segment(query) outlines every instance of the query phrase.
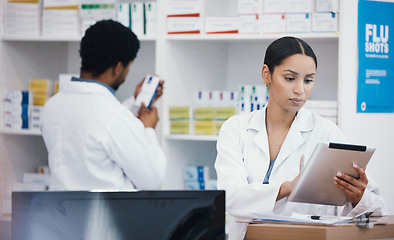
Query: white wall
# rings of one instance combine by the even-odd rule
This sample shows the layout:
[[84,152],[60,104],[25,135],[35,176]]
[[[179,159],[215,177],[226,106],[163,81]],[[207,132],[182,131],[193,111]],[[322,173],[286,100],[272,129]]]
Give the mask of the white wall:
[[358,65],[357,30],[358,6],[358,0],[342,1],[342,9],[345,14],[342,15],[340,30],[341,34],[341,43],[339,69],[339,87],[339,125],[350,142],[375,146],[377,149],[368,166],[368,170],[370,174],[380,187],[380,194],[385,197],[388,208],[389,214],[394,214],[394,189],[391,178],[394,168],[394,156],[393,152],[394,146],[394,114],[356,113]]

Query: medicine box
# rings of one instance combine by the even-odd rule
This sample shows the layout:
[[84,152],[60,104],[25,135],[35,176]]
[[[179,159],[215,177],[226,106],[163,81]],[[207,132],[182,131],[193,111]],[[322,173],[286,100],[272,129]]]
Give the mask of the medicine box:
[[170,133],[173,134],[189,134],[190,132],[190,121],[188,120],[170,120]]
[[144,27],[144,3],[140,2],[133,2],[135,3],[131,3],[131,28],[134,34],[135,34],[138,36],[143,36],[145,32]]
[[170,120],[186,119],[190,119],[190,107],[188,106],[170,106],[169,109],[169,116]]
[[201,135],[211,135],[215,134],[215,124],[214,120],[195,120],[194,123],[194,134]]
[[143,102],[147,108],[150,108],[151,104],[152,104],[157,92],[157,89],[160,83],[160,79],[159,77],[154,75],[148,74],[145,78],[140,90],[139,94],[138,94],[135,102],[134,105],[138,108],[140,107]]
[[286,31],[286,27],[285,14],[263,14],[262,19],[263,24],[262,28],[262,32],[265,33],[282,33]]
[[257,34],[261,32],[261,15],[257,14],[244,14],[238,16],[238,33],[243,34]]
[[287,0],[286,3],[286,12],[289,13],[309,13],[313,12],[313,1],[311,0]]
[[217,34],[234,33],[238,33],[238,20],[237,18],[233,18],[227,17],[228,18],[216,17],[206,17],[205,20],[205,30],[206,34]]
[[294,14],[286,14],[286,31],[289,32],[293,32],[306,33],[311,32],[311,20],[310,13],[296,13]]
[[157,31],[157,6],[155,1],[148,1],[150,2],[145,2],[145,34],[149,36],[155,36]]
[[170,1],[166,3],[167,10],[166,8],[167,18],[167,34],[199,34],[201,31],[202,23],[202,19],[200,16],[203,6],[203,1]]
[[194,119],[197,120],[213,120],[217,117],[215,115],[216,113],[216,108],[214,107],[195,107],[194,110]]
[[313,13],[312,16],[312,32],[337,32],[338,30],[338,18],[339,14],[331,12],[332,13]]
[[266,13],[282,13],[286,12],[286,0],[264,0],[263,8],[263,12]]
[[209,178],[209,167],[207,166],[199,166],[189,165],[184,167],[184,180],[187,181],[194,181],[207,182]]
[[205,182],[203,181],[185,181],[185,190],[204,190],[206,189]]
[[319,12],[339,12],[339,0],[315,0],[316,11]]
[[170,34],[199,34],[201,31],[201,25],[202,25],[201,21],[202,21],[200,17],[170,17],[168,18],[167,19],[167,33]]
[[246,14],[262,14],[262,8],[263,0],[238,0],[238,13],[239,15]]

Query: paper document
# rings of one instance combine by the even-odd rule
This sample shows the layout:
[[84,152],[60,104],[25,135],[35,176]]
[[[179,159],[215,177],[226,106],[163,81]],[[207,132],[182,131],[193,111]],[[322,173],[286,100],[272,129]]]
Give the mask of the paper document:
[[306,215],[294,213],[290,216],[273,215],[267,214],[261,214],[255,215],[259,217],[257,217],[252,220],[252,222],[262,222],[285,223],[308,224],[313,224],[334,225],[338,225],[352,223],[354,222],[353,218],[349,217],[326,216],[316,216]]

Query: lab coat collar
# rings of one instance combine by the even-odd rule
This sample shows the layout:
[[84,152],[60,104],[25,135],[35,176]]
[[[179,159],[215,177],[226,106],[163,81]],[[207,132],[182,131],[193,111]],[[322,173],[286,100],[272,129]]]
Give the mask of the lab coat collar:
[[109,89],[102,85],[94,82],[78,81],[69,81],[64,87],[62,91],[70,92],[85,93],[97,93],[109,96],[115,97]]
[[[298,111],[297,115],[292,124],[288,133],[275,162],[274,169],[280,165],[289,155],[302,145],[305,141],[303,133],[309,132],[313,130],[313,118],[311,112],[302,108]],[[266,112],[266,107],[261,110],[251,113],[251,118],[248,124],[248,131],[253,130],[257,132],[253,140],[256,145],[266,154],[269,160],[269,148],[268,139],[267,135],[265,122]]]

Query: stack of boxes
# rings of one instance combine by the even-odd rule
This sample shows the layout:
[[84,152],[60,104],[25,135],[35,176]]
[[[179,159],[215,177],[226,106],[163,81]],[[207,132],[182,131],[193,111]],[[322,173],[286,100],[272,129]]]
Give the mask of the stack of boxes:
[[35,129],[39,130],[41,126],[41,117],[45,103],[52,93],[52,82],[48,79],[30,79],[29,84],[29,91],[33,93],[33,102],[31,119],[31,123],[30,125],[31,129]]
[[207,166],[185,166],[184,171],[184,177],[185,189],[188,190],[200,190],[211,189],[214,187],[210,185],[209,174],[209,167]]
[[129,28],[131,28],[134,33],[138,36],[146,35],[147,36],[156,36],[156,14],[157,16],[156,7],[156,2],[144,2],[146,3],[138,2],[133,3],[121,3],[117,5],[117,18],[120,23]]
[[14,182],[13,185],[13,191],[41,191],[48,190],[49,187],[51,183],[51,177],[48,166],[39,166],[37,172],[24,172],[22,182]]
[[181,1],[176,1],[172,0],[167,3],[167,34],[199,34],[201,31],[202,23],[202,19],[201,14],[203,7],[203,3],[201,0]]
[[256,34],[260,33],[261,25],[261,11],[258,10],[263,8],[262,7],[262,1],[260,0],[238,0],[238,11],[239,33],[242,34]]
[[[298,33],[325,32],[338,32],[338,8],[339,4],[338,0],[238,0],[238,16],[218,17],[208,17],[204,18],[205,34],[226,34],[230,33],[237,34],[247,34]],[[200,1],[192,1],[188,2],[180,1],[170,1],[168,5],[167,22],[167,30],[168,34],[183,33],[200,33],[201,13],[201,5]]]
[[189,134],[190,132],[190,107],[188,106],[173,106],[169,108],[170,128],[170,133],[175,134]]
[[193,111],[193,134],[215,135],[219,134],[220,129],[224,121],[230,117],[236,114],[236,102],[237,96],[236,92],[224,91],[197,91],[196,98]]
[[237,114],[245,114],[249,113],[253,111],[262,109],[267,104],[268,100],[268,88],[264,85],[241,85],[239,88],[239,92],[238,97],[239,95],[237,106]]
[[29,129],[29,122],[33,99],[32,93],[28,91],[6,91],[3,98],[4,102],[4,127],[18,130],[23,129]]
[[338,18],[339,4],[339,0],[316,0],[316,13],[313,14],[312,29],[313,32],[337,32],[338,30]]
[[9,36],[39,36],[41,32],[41,3],[35,0],[31,1],[26,0],[20,2],[16,1],[10,2],[4,4],[3,21],[4,31],[4,35]]
[[61,2],[54,0],[44,0],[43,3],[42,31],[43,36],[80,36],[80,27],[78,11],[79,6],[75,2],[69,1],[61,1]]
[[81,4],[79,14],[80,12],[81,29],[81,33],[85,33],[86,29],[95,24],[97,21],[105,19],[111,19],[116,20],[117,18],[117,13],[116,9],[115,4]]

